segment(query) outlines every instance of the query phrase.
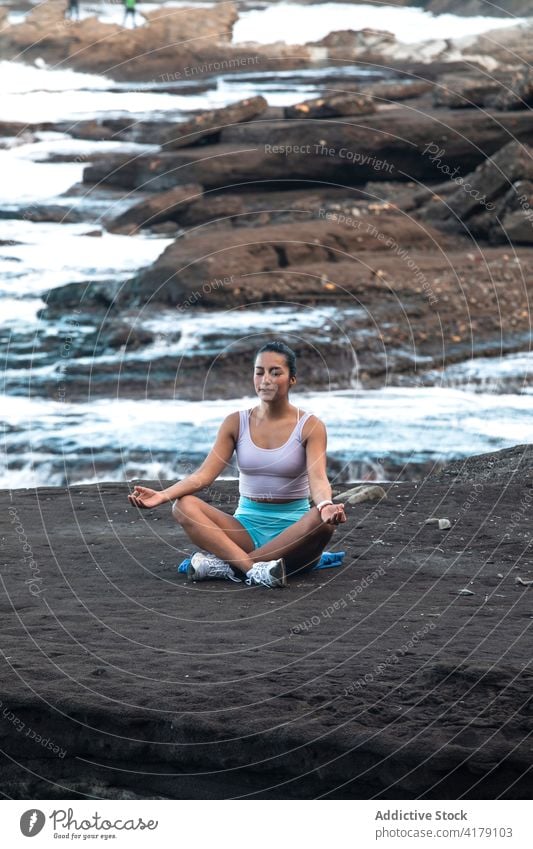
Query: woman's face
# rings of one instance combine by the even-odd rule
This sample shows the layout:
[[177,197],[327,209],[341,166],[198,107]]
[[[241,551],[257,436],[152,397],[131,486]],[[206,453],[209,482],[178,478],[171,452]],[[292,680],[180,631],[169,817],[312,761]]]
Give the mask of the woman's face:
[[254,385],[256,393],[261,400],[268,401],[272,401],[287,396],[290,386],[295,382],[295,378],[289,377],[289,369],[284,355],[274,352],[263,352],[258,355],[255,362],[254,375]]

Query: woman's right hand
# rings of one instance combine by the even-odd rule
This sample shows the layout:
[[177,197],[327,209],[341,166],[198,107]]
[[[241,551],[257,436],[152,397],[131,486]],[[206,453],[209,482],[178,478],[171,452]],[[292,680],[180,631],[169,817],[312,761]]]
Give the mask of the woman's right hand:
[[130,503],[139,508],[149,509],[154,508],[165,502],[167,500],[159,490],[159,492],[149,488],[141,486],[135,486],[133,493],[128,495]]

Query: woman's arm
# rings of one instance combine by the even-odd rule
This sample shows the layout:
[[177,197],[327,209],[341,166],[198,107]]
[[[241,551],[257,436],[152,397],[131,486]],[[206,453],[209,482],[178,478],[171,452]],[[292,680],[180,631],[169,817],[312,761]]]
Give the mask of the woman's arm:
[[151,508],[195,492],[211,484],[225,468],[233,454],[238,435],[239,421],[239,413],[235,412],[226,417],[220,427],[213,447],[199,468],[182,480],[163,490],[157,491],[144,487],[136,486],[132,494],[128,496],[131,503],[138,507]]
[[[325,425],[316,416],[311,416],[305,423],[302,435],[305,440],[307,469],[312,500],[318,505],[325,501],[332,502],[332,492],[327,475],[326,464],[327,435]],[[343,504],[335,505],[331,503],[324,506],[319,512],[324,523],[335,524],[346,521]]]

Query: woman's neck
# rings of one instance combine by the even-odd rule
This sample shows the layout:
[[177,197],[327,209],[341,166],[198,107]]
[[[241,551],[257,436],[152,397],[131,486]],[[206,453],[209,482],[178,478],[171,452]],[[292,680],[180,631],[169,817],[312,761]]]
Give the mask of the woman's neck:
[[289,402],[287,398],[283,401],[275,402],[269,402],[261,401],[256,409],[256,414],[259,419],[281,419],[289,415],[289,413],[295,409]]

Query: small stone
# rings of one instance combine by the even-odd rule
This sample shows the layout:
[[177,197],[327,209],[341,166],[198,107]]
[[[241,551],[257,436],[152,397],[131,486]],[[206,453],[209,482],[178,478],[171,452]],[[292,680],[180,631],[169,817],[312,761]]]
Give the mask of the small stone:
[[444,518],[438,520],[438,526],[439,530],[442,530],[451,528],[451,523],[448,519]]
[[519,575],[515,579],[515,583],[526,587],[533,586],[533,580],[526,580],[522,579]]
[[464,588],[457,592],[458,595],[469,596],[475,595],[474,594],[474,592],[468,589]]

